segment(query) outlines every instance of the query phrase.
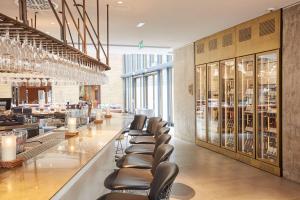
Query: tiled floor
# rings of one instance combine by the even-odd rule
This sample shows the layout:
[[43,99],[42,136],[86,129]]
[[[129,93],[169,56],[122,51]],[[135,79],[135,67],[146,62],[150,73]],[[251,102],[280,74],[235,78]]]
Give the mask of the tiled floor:
[[171,143],[175,146],[175,150],[171,159],[171,160],[176,162],[180,168],[180,172],[174,184],[171,199],[174,200],[187,200],[191,199],[196,200],[300,200],[300,184],[295,183],[260,170],[247,165],[206,149],[199,147],[194,144],[184,142],[173,138]]

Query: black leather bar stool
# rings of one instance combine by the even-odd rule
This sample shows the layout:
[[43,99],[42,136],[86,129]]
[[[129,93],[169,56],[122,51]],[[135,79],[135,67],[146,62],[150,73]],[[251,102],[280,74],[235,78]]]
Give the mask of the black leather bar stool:
[[156,151],[157,148],[162,144],[168,144],[171,139],[171,136],[168,134],[164,134],[160,136],[159,136],[155,144],[138,144],[132,145],[125,149],[125,153],[128,154],[132,154],[130,153],[137,154],[143,154],[154,155]]
[[105,179],[104,184],[105,187],[111,190],[146,190],[150,189],[150,184],[152,183],[154,174],[155,174],[157,166],[162,162],[168,160],[170,156],[174,149],[173,145],[165,144],[159,146],[155,154],[154,161],[151,169],[147,169],[127,168],[122,168],[117,170],[112,173]]
[[[133,121],[131,123],[129,128],[125,129],[122,133],[116,140],[117,140],[117,145],[115,154],[116,153],[117,155],[119,151],[123,154],[123,150],[122,141],[124,138],[125,133],[129,132],[130,130],[141,131],[142,131],[145,125],[147,118],[145,115],[135,115]],[[128,141],[126,138],[126,147],[127,145]]]
[[171,187],[179,172],[178,166],[176,164],[168,162],[161,162],[157,168],[151,187],[149,195],[147,196],[133,194],[123,193],[114,192],[107,194],[104,195],[97,199],[98,200],[157,200],[168,199],[170,193]]
[[[125,155],[120,159],[116,162],[117,167],[122,168],[132,168],[147,169],[151,169],[153,165],[155,158],[155,157],[151,155],[141,154],[129,154]],[[170,156],[173,151],[173,149],[171,148],[167,148],[164,150],[169,151]],[[169,145],[167,144],[163,144],[159,147],[166,145]]]
[[167,127],[163,127],[153,136],[137,136],[133,138],[128,142],[131,144],[155,144],[156,141],[159,136],[163,134],[168,134],[170,130],[171,129]]
[[147,129],[145,131],[141,130],[130,130],[128,134],[130,136],[135,137],[133,136],[148,135],[154,135],[158,128],[158,124],[162,121],[162,118],[160,117],[151,117],[148,121]]
[[147,119],[148,118],[144,115],[136,115],[135,114],[134,119],[130,125],[129,130],[129,131],[132,130],[143,130],[144,127]]

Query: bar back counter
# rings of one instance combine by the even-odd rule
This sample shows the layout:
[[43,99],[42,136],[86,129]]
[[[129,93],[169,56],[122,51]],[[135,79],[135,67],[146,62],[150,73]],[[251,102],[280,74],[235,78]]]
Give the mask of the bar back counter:
[[[57,141],[60,137],[61,141],[57,144],[42,152],[25,161],[22,167],[6,170],[0,169],[0,199],[37,199],[95,199],[108,190],[104,188],[103,183],[106,176],[111,172],[114,167],[114,141],[122,131],[130,123],[131,117],[120,114],[114,114],[111,119],[105,119],[102,124],[96,124],[92,123],[78,129],[79,135],[68,139],[64,139],[65,130],[62,128],[50,132],[47,136],[54,136]],[[22,155],[26,157],[26,152]]]

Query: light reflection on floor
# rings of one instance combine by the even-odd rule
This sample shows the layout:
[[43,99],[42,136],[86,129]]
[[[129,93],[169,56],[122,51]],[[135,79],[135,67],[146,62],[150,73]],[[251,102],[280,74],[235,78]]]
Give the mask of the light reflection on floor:
[[179,164],[180,171],[172,189],[171,200],[187,200],[191,199],[196,200],[277,200],[300,200],[300,184],[295,183],[268,173],[219,154],[186,142],[173,138],[170,143],[175,146],[175,150],[170,160]]

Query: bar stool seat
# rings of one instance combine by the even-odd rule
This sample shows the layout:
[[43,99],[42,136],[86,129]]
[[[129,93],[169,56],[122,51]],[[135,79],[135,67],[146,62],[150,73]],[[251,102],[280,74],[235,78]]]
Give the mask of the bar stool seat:
[[150,199],[146,196],[133,194],[126,193],[112,192],[113,193],[109,193],[105,195],[98,199],[99,200],[148,200]]
[[130,146],[125,150],[126,155],[127,154],[132,154],[130,153],[138,154],[142,154],[153,155],[155,147],[155,145],[151,144],[138,144]]
[[119,159],[116,164],[118,168],[134,168],[147,169],[151,169],[153,164],[153,161],[154,159],[152,155],[138,154],[128,154]]
[[168,134],[162,134],[164,135],[160,135],[156,141],[156,143],[154,144],[138,144],[132,145],[125,149],[125,153],[128,154],[141,154],[154,155],[156,151],[157,148],[162,144],[168,144],[171,139],[171,136]]
[[109,175],[105,180],[104,184],[106,188],[114,190],[146,190],[150,189],[150,185],[153,179],[153,176],[151,172],[151,169],[146,169],[126,168],[122,168],[118,170],[117,170]]
[[149,194],[146,196],[137,195],[133,194],[125,193],[116,193],[114,192],[106,194],[98,198],[97,200],[156,200],[169,199],[172,185],[175,179],[178,174],[179,170],[177,165],[173,163],[167,162],[163,162],[158,165],[158,166],[156,170],[154,178],[151,184],[151,188]]
[[130,144],[155,144],[156,141],[154,137],[152,136],[138,136],[136,137],[135,137],[131,139],[130,139],[129,143],[130,141]]
[[153,136],[137,136],[133,138],[129,141],[131,145],[132,144],[154,144],[156,143],[156,139],[161,135],[164,134],[168,134],[170,130],[171,129],[167,127],[164,127],[160,128],[158,132]]
[[158,148],[155,154],[153,162],[151,169],[124,168],[122,168],[113,172],[105,179],[104,184],[105,187],[111,190],[146,190],[150,189],[150,186],[153,180],[153,176],[156,172],[156,169],[158,165],[162,162],[169,160],[170,156],[175,148],[171,145],[167,144],[163,144],[158,147]]
[[129,135],[133,137],[138,136],[153,136],[153,133],[147,132],[149,131],[141,130],[130,130],[129,133]]

